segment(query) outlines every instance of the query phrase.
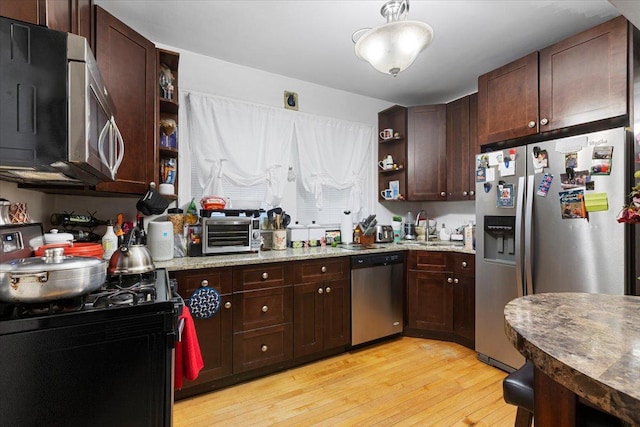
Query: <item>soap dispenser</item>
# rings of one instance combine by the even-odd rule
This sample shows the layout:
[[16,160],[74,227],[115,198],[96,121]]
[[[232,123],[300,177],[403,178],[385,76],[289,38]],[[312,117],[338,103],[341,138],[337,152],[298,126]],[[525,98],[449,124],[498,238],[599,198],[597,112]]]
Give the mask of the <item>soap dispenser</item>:
[[445,224],[443,222],[439,235],[440,240],[443,241],[449,241],[451,236],[450,235],[450,231],[445,228]]

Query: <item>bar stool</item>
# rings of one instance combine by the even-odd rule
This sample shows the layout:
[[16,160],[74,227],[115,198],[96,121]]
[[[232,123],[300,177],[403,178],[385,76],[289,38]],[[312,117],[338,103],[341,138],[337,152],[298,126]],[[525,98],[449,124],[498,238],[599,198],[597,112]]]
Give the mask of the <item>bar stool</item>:
[[[508,375],[503,381],[503,396],[506,403],[517,406],[516,420],[513,427],[531,427],[534,414],[534,393],[533,389],[534,379],[534,367],[532,362],[528,361],[520,368]],[[621,420],[611,415],[601,411],[586,404],[579,402],[576,411],[576,425],[586,427],[615,427],[624,425]]]

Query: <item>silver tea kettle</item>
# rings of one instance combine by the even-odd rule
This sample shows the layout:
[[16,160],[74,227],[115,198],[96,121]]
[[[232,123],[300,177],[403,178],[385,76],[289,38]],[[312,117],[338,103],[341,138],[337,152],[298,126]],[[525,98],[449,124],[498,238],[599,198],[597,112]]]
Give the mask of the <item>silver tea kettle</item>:
[[0,199],[0,225],[4,225],[11,224],[11,221],[9,215],[10,203],[8,200],[4,199]]

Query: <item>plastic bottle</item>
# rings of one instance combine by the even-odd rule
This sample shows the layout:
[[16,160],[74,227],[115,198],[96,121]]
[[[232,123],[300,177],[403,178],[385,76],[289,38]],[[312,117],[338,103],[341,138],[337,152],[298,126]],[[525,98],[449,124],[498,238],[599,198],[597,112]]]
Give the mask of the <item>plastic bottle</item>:
[[103,259],[110,260],[111,257],[116,250],[118,245],[118,239],[114,231],[113,224],[109,221],[106,232],[102,238],[103,255]]

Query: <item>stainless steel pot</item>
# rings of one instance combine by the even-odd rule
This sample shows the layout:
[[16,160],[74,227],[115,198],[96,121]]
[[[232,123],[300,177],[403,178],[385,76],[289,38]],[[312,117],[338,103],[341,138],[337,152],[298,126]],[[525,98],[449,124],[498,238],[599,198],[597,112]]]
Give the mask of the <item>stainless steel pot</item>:
[[152,255],[145,245],[122,245],[114,252],[109,261],[108,271],[111,276],[135,274],[143,274],[155,270],[155,266],[152,259]]
[[89,293],[97,289],[106,281],[106,261],[91,257],[75,257],[63,255],[64,248],[46,249],[44,257],[23,258],[0,264],[0,300],[13,303],[37,303],[76,297]]

